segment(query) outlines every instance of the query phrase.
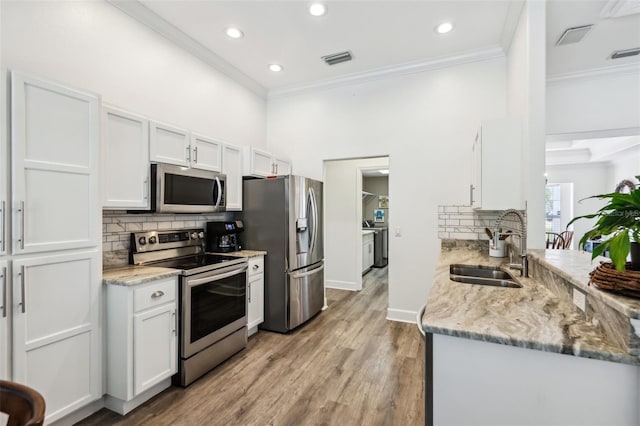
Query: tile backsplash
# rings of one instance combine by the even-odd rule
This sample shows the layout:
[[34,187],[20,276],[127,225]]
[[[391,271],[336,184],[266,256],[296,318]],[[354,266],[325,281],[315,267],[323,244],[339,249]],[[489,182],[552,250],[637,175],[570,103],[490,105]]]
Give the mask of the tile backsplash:
[[193,228],[205,228],[208,221],[234,220],[239,218],[239,213],[229,212],[210,214],[130,214],[117,210],[103,210],[103,268],[123,266],[128,264],[130,233],[149,230],[159,230]]
[[[488,240],[489,238],[485,231],[485,227],[493,231],[496,221],[502,211],[475,210],[470,206],[454,205],[452,206],[438,206],[438,238],[443,239],[468,240]],[[509,214],[502,222],[501,226],[504,231],[511,230],[515,232],[519,232],[520,223]],[[520,211],[525,217],[526,222],[526,212]]]

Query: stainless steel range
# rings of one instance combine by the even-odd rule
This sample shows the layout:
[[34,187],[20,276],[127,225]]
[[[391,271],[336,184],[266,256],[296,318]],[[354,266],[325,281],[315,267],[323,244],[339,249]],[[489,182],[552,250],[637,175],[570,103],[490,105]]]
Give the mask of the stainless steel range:
[[138,265],[166,267],[180,270],[179,313],[180,326],[178,372],[173,379],[174,383],[185,387],[247,345],[247,259],[205,253],[204,229],[189,229],[187,230],[155,231],[131,233],[131,250],[130,263]]

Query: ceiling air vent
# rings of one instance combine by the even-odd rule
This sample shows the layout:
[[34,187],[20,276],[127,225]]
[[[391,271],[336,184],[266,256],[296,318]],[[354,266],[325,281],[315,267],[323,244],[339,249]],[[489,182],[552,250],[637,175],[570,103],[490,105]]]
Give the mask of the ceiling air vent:
[[582,40],[592,27],[594,25],[590,25],[580,26],[566,29],[555,44],[559,46],[568,44],[576,43]]
[[334,65],[339,63],[348,61],[352,60],[352,56],[350,51],[344,51],[346,52],[342,52],[334,54],[323,56],[322,57],[323,60],[329,65]]
[[631,56],[635,56],[640,54],[640,48],[633,48],[631,49],[614,51],[611,55],[611,59],[617,59]]

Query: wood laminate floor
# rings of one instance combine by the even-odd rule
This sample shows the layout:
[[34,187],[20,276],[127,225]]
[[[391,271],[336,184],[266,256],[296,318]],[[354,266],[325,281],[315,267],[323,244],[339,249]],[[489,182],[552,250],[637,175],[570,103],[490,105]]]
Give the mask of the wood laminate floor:
[[386,321],[387,297],[387,268],[372,270],[364,276],[363,291],[356,292],[328,289],[327,294],[329,308],[289,335],[260,331],[250,338],[247,348],[213,370],[187,388],[171,387],[124,417],[104,409],[78,423],[82,425],[398,425],[424,425],[424,377],[423,368],[424,344],[415,324]]

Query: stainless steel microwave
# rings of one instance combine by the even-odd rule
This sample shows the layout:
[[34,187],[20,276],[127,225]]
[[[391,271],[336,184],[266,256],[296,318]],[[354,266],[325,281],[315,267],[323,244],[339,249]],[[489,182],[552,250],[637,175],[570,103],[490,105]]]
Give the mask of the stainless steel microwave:
[[158,213],[206,213],[226,211],[225,192],[226,175],[220,173],[164,164],[151,164],[151,196],[152,210]]

